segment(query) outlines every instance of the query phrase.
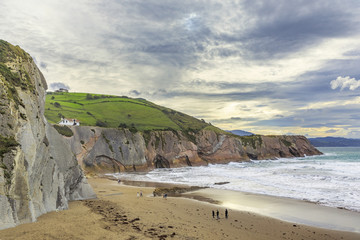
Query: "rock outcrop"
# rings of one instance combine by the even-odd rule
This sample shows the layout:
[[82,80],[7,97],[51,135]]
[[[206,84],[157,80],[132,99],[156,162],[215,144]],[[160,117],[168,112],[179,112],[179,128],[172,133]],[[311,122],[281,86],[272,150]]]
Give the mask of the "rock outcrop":
[[19,47],[0,40],[0,229],[11,227],[22,223],[33,222],[40,215],[51,211],[68,208],[68,200],[75,200],[96,197],[92,189],[88,183],[67,141],[45,120],[44,112],[45,91],[47,87],[44,77],[30,56]]
[[72,137],[64,137],[72,147],[72,150],[79,160],[84,169],[89,172],[104,173],[126,171],[148,171],[155,168],[191,166],[205,165],[209,163],[227,163],[231,161],[242,161],[257,160],[308,156],[322,154],[303,136],[237,136],[217,133],[213,131],[202,130],[197,133],[185,133],[181,131],[155,131],[140,133],[141,132],[133,133],[126,129],[111,129],[95,127],[76,126],[72,126],[71,129],[74,133]]

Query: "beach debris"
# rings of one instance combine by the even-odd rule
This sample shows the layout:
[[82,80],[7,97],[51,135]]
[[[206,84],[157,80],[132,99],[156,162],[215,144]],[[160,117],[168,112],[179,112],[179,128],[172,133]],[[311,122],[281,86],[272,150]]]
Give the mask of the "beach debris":
[[159,238],[160,240],[165,239],[168,237],[166,234],[162,234],[164,235],[160,235]]
[[224,185],[229,183],[231,182],[218,182],[214,183],[214,185]]
[[175,186],[177,187],[164,188],[166,187],[157,187],[153,192],[153,196],[162,196],[166,193],[169,196],[176,196],[186,192],[196,191],[197,190],[202,189],[205,187],[189,186],[181,187]]
[[131,220],[128,222],[132,223],[136,221],[139,221],[141,219],[139,218],[135,218]]

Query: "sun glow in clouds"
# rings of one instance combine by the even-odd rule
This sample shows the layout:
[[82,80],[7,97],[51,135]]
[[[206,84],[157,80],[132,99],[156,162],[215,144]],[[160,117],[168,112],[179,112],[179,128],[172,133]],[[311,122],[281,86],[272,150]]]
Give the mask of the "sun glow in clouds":
[[[302,117],[303,121],[292,127],[291,132],[308,134],[305,126],[327,126],[328,128],[313,127],[313,132],[325,134],[341,122],[351,122],[351,136],[360,132],[360,117],[354,113],[359,111],[357,102],[349,103],[354,100],[354,91],[359,89],[360,42],[359,17],[360,2],[352,0],[329,3],[325,0],[300,2],[296,1],[246,1],[232,2],[216,0],[205,3],[198,1],[145,1],[75,1],[2,0],[0,4],[0,20],[3,24],[0,30],[0,38],[20,46],[36,59],[48,83],[61,83],[70,87],[72,91],[104,94],[127,95],[135,90],[137,96],[214,123],[220,128],[249,129],[264,133],[287,132],[289,123],[280,119],[280,115],[289,120]],[[304,111],[310,109],[322,110],[307,116]],[[331,134],[348,132],[348,128]]]

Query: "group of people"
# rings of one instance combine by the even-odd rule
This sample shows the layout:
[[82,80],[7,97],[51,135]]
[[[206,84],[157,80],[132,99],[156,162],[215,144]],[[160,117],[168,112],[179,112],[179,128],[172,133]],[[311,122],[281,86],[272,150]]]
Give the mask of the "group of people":
[[[142,191],[138,192],[137,191],[137,196],[138,198],[143,196],[143,195]],[[219,210],[216,210],[216,215],[216,219],[220,219],[219,212]],[[228,216],[228,211],[229,210],[225,209],[225,217],[227,220]],[[215,218],[215,212],[213,209],[212,212],[212,217]],[[163,198],[166,199],[167,199],[167,193],[165,193],[164,195],[163,193]],[[121,181],[119,178],[117,182],[118,182],[120,185]]]
[[[220,219],[219,214],[219,210],[216,210],[216,215],[216,219]],[[226,220],[228,217],[228,211],[229,210],[225,209],[225,216]],[[212,212],[212,217],[215,218],[215,212],[213,209]]]

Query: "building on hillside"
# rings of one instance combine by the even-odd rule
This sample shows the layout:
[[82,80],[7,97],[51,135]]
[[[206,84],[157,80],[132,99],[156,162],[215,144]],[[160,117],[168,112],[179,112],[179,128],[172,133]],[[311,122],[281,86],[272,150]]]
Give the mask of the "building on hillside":
[[62,88],[59,89],[54,91],[57,92],[69,92],[68,89]]
[[80,126],[80,121],[76,119],[73,119],[61,118],[61,121],[57,123],[60,125],[65,125],[76,126]]

